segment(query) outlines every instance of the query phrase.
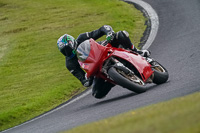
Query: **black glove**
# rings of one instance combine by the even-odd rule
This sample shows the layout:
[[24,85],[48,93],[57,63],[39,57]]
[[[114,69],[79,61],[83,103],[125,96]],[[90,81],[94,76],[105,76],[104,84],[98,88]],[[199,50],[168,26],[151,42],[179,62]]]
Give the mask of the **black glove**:
[[107,34],[106,39],[109,43],[110,42],[114,39],[115,35],[115,33],[114,32],[110,32],[108,33]]
[[90,77],[92,78],[82,80],[82,82],[83,86],[88,87],[90,87],[92,85],[94,77]]

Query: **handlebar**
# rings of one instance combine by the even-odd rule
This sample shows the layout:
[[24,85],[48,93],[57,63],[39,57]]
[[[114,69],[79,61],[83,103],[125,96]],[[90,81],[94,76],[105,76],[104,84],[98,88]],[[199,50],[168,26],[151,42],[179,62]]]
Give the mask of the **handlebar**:
[[102,41],[104,42],[100,44],[103,46],[106,46],[108,43],[108,41],[106,40],[104,41]]

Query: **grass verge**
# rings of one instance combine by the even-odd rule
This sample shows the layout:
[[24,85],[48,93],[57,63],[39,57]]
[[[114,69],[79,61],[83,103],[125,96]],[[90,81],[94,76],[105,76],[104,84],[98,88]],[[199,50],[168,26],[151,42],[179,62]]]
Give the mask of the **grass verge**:
[[144,24],[145,19],[140,12],[130,5],[121,1],[115,0],[41,0],[0,0],[0,131],[14,126],[30,119],[55,107],[65,101],[69,99],[74,95],[84,90],[80,82],[69,73],[65,67],[65,60],[61,53],[58,50],[56,44],[57,39],[63,34],[68,33],[76,37],[81,33],[94,30],[105,24],[111,25],[115,31],[122,30],[127,30],[130,34],[131,40],[136,44],[138,44],[145,28]]
[[200,98],[200,94],[199,92],[188,96],[177,98],[169,101],[156,104],[145,107],[139,109],[133,110],[127,113],[121,114],[117,116],[106,119],[96,122],[89,124],[84,125],[65,132],[63,133],[120,133],[199,133],[200,131],[200,103],[199,105]]

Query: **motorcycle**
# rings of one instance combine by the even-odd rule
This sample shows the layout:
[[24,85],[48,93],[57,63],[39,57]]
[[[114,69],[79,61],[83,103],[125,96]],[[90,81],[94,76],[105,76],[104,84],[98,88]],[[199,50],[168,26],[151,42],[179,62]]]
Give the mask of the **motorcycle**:
[[151,83],[160,84],[165,83],[168,79],[169,75],[167,70],[159,63],[157,61],[150,57],[143,57],[137,53],[136,53],[132,51],[121,48],[112,47],[112,45],[106,41],[105,41],[101,44],[97,43],[94,39],[89,39],[80,44],[77,49],[77,55],[79,63],[83,70],[85,70],[87,74],[87,78],[94,77],[102,78],[106,81],[116,85],[119,85],[127,89],[136,93],[142,93],[146,91],[148,89],[146,85],[147,83]]

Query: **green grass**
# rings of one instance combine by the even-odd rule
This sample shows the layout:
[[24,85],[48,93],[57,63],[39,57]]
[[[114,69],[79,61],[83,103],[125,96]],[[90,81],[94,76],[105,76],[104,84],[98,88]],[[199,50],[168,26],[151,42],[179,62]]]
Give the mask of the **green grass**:
[[82,92],[84,89],[79,81],[70,74],[65,67],[65,57],[58,51],[56,43],[58,38],[63,34],[68,33],[76,37],[81,33],[94,30],[105,24],[111,25],[115,31],[122,30],[126,30],[130,33],[131,39],[135,44],[138,44],[145,28],[144,23],[145,19],[140,12],[130,5],[124,2],[116,0],[0,0],[0,130],[3,130],[23,122],[30,119],[55,107],[65,101],[69,99],[76,94]]
[[169,101],[156,104],[145,107],[139,109],[133,110],[129,112],[121,114],[117,116],[106,119],[96,122],[89,124],[84,125],[65,132],[66,133],[122,133],[199,133],[200,131],[200,102],[199,104],[200,98],[200,94],[199,92],[188,96],[177,98]]

